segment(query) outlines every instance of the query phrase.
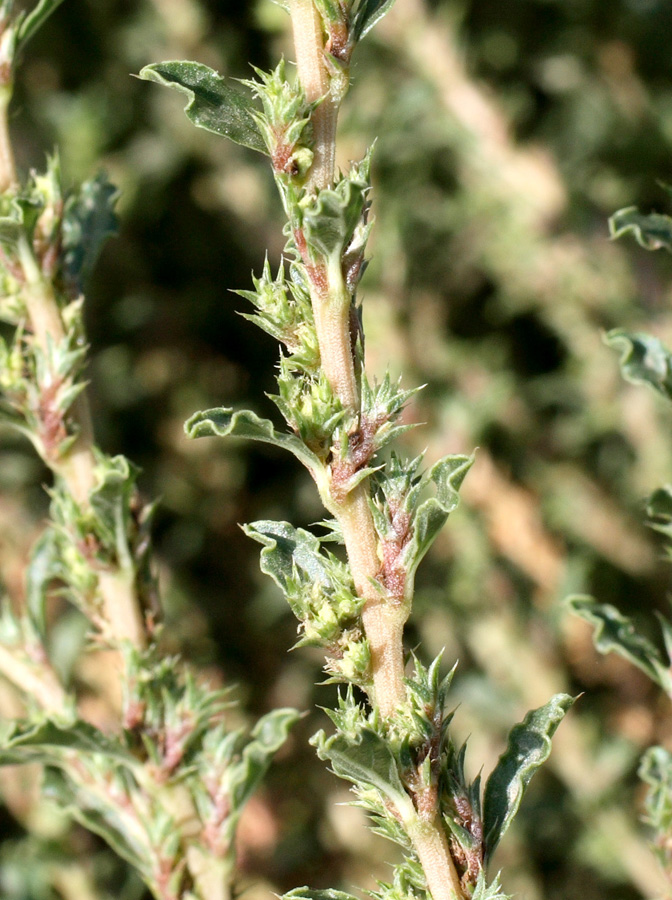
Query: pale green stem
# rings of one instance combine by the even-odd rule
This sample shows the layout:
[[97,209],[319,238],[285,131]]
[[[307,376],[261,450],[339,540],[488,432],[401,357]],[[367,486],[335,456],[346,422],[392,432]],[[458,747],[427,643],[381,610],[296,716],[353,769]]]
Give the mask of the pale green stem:
[[[97,487],[96,468],[90,412],[85,394],[81,393],[73,405],[71,412],[78,428],[77,440],[59,459],[44,460],[63,481],[80,507],[86,510],[90,504],[90,494]],[[65,339],[65,331],[58,304],[51,283],[44,278],[31,249],[25,240],[19,244],[19,255],[25,279],[23,297],[36,343],[44,354],[48,354],[49,344],[56,345]],[[138,648],[146,647],[146,634],[132,574],[125,570],[98,571],[99,585],[104,604],[104,617],[112,637],[118,640],[128,640]]]
[[437,815],[432,822],[419,822],[410,832],[414,847],[424,872],[429,890],[433,900],[461,900],[465,897],[448,845],[444,829]]
[[[356,588],[366,602],[363,614],[364,629],[371,649],[373,686],[373,701],[384,717],[390,718],[405,698],[402,636],[404,619],[398,609],[389,607],[372,581],[380,571],[378,540],[369,506],[370,489],[367,482],[363,482],[343,498],[331,493],[328,506],[340,523]],[[350,410],[358,419],[360,412],[360,398],[350,334],[350,311],[352,299],[346,288],[340,269],[331,268],[326,274],[326,290],[322,292],[313,284],[311,296],[323,370],[329,383],[345,409]],[[322,96],[328,87],[328,78],[324,64],[323,37],[319,16],[311,0],[291,0],[290,4],[299,77],[307,96]],[[332,160],[329,174],[320,164],[321,178],[313,177],[316,187],[324,187],[332,182],[337,106],[330,106],[334,114],[326,130],[322,120],[313,121],[313,132],[322,160]],[[315,113],[323,109],[323,103]]]
[[[404,682],[403,633],[407,611],[393,604],[379,592],[374,582],[381,565],[378,549],[378,538],[369,506],[370,490],[367,480],[342,497],[332,489],[326,503],[340,524],[356,589],[365,602],[362,618],[370,648],[373,681],[372,702],[384,718],[391,719],[406,697]],[[329,271],[326,275],[327,286],[322,290],[314,283],[310,291],[323,369],[332,389],[344,407],[360,418],[360,397],[350,333],[350,315],[351,297],[347,291],[340,271]],[[324,64],[324,42],[320,20],[312,0],[289,0],[299,78],[308,99],[313,100],[326,95],[330,80]],[[464,896],[441,821],[436,815],[431,822],[418,821],[411,830],[410,837],[424,871],[433,900],[461,900]],[[329,187],[333,181],[338,104],[329,98],[317,108],[312,118],[315,156],[309,179],[309,190]]]
[[321,20],[312,0],[288,0],[293,29],[297,68],[300,82],[309,102],[322,101],[312,115],[311,122],[313,127],[314,155],[308,178],[308,188],[320,189],[329,186],[334,181],[336,133],[339,105],[335,98],[330,95],[330,81],[324,60],[324,44]]

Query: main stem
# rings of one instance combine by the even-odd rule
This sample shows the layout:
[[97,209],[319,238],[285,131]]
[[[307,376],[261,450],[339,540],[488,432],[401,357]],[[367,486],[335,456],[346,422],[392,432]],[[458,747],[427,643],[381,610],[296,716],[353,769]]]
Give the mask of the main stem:
[[[373,683],[371,701],[385,719],[391,719],[406,697],[404,682],[403,635],[406,613],[380,593],[375,583],[381,564],[378,551],[378,538],[370,509],[370,484],[366,479],[344,496],[331,490],[328,506],[340,524],[356,589],[365,602],[362,616],[365,633],[370,646]],[[329,95],[329,77],[324,60],[324,42],[321,20],[312,0],[289,0],[299,78],[308,101],[324,98],[313,114],[314,160],[308,179],[308,190],[318,191],[330,187],[334,179],[335,144],[338,105]],[[359,421],[361,404],[350,331],[350,311],[352,298],[346,290],[342,273],[329,272],[326,287],[322,284],[311,285],[311,298],[323,370],[332,389],[343,405]],[[410,834],[433,900],[461,900],[464,896],[442,824],[436,815],[433,820],[417,823]]]
[[[404,620],[400,610],[390,607],[372,582],[379,573],[378,539],[369,506],[370,490],[367,482],[363,482],[342,498],[332,494],[329,505],[341,527],[353,577],[358,592],[365,600],[363,622],[371,653],[374,703],[385,718],[390,718],[405,698],[402,636]],[[299,78],[308,101],[324,98],[313,114],[314,161],[309,174],[309,190],[317,191],[330,187],[334,179],[336,129],[339,106],[329,94],[329,77],[324,60],[324,43],[321,20],[312,0],[289,0]],[[345,287],[341,273],[330,272],[325,291],[313,284],[311,295],[322,366],[331,387],[345,409],[351,411],[358,420],[360,413],[360,397],[350,333],[350,310],[352,299]]]

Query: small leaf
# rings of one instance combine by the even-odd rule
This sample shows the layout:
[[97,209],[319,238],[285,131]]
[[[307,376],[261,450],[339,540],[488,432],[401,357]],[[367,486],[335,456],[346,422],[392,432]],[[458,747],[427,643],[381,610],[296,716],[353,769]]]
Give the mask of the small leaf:
[[100,173],[97,177],[82,184],[78,192],[69,197],[65,207],[63,219],[63,242],[64,266],[66,274],[77,287],[81,289],[90,274],[107,239],[117,233],[117,219],[114,209],[119,193],[116,187],[110,183],[104,173]]
[[232,766],[232,775],[228,785],[236,819],[242,808],[259,784],[268,769],[272,758],[277,751],[286,741],[291,728],[301,716],[296,710],[287,708],[278,708],[259,719],[252,732],[251,740],[243,750],[240,761],[236,766]]
[[19,26],[17,34],[17,50],[23,49],[25,45],[40,28],[53,12],[59,7],[63,0],[39,0],[34,9],[22,19]]
[[39,538],[33,548],[26,574],[27,609],[31,619],[41,637],[46,637],[46,619],[45,606],[48,591],[54,579],[63,575],[62,552],[62,544],[59,533],[56,529],[48,527]]
[[47,765],[58,766],[62,764],[64,751],[73,751],[84,756],[99,755],[134,770],[139,764],[129,751],[112,738],[108,737],[92,725],[80,720],[65,724],[61,724],[48,718],[36,724],[19,723],[11,731],[0,738],[0,765],[10,765],[31,762],[40,762]]
[[166,61],[144,67],[139,74],[140,78],[160,84],[179,91],[189,98],[184,110],[188,117],[197,127],[228,138],[234,142],[264,154],[268,152],[264,139],[254,117],[255,107],[247,97],[227,85],[225,78],[206,65],[188,61]]
[[465,456],[458,455],[444,457],[432,467],[425,477],[427,482],[433,482],[437,495],[423,502],[418,508],[413,520],[413,530],[412,537],[404,551],[403,562],[406,569],[409,589],[412,589],[412,580],[420,562],[445,524],[451,512],[455,510],[459,502],[459,489],[467,473],[474,461],[474,456]]
[[536,771],[549,757],[551,750],[551,738],[575,699],[566,694],[557,694],[545,705],[528,713],[522,721],[511,730],[506,751],[501,755],[485,787],[483,810],[485,859],[489,859],[518,811],[523,795]]
[[367,34],[385,15],[391,8],[396,0],[361,0],[353,18],[352,29],[355,41],[359,40]]
[[402,820],[408,822],[414,818],[415,813],[411,799],[404,789],[398,771],[396,762],[389,744],[377,733],[369,729],[362,729],[355,740],[351,740],[341,733],[327,738],[322,730],[311,739],[321,759],[329,761],[335,774],[340,777],[350,781],[359,789],[372,787],[393,804]]
[[317,474],[323,467],[318,457],[314,454],[294,435],[278,433],[270,421],[260,418],[250,411],[235,411],[229,408],[216,408],[197,412],[185,423],[185,433],[192,438],[219,436],[233,436],[265,442],[287,450],[297,457],[313,474]]
[[672,677],[668,665],[663,662],[657,649],[649,640],[637,633],[631,620],[623,615],[613,606],[599,603],[589,597],[577,596],[569,598],[568,605],[573,612],[594,626],[593,642],[599,652],[605,654],[615,652],[628,660],[647,674],[649,678],[662,687],[667,693],[672,695]]
[[631,232],[639,244],[646,249],[653,250],[664,248],[672,252],[672,218],[664,214],[652,213],[647,215],[641,214],[635,206],[619,210],[609,220],[610,236],[615,239]]
[[633,384],[647,384],[668,399],[672,399],[672,354],[657,338],[643,333],[630,333],[620,330],[613,330],[606,335],[604,343],[620,352],[620,365],[623,377]]
[[353,896],[345,892],[333,889],[311,889],[305,886],[293,889],[280,896],[282,900],[357,900]]
[[90,493],[90,506],[96,514],[96,529],[104,545],[114,551],[118,562],[122,567],[131,565],[130,558],[129,537],[131,529],[131,501],[139,469],[123,456],[120,455],[102,460],[97,467],[98,486]]
[[246,534],[264,545],[261,555],[261,571],[271,577],[285,593],[290,580],[294,578],[296,567],[303,571],[311,582],[325,586],[329,584],[329,574],[326,562],[320,552],[320,541],[308,531],[294,528],[290,523],[269,521],[258,521],[243,527]]

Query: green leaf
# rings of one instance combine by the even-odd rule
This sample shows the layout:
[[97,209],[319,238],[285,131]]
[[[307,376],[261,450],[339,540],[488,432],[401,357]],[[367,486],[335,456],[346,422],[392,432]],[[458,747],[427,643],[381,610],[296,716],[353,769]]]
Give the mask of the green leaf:
[[396,762],[389,744],[379,735],[371,729],[362,729],[354,740],[340,734],[327,738],[322,730],[310,740],[316,748],[320,758],[329,762],[336,775],[351,782],[359,789],[373,788],[394,805],[402,821],[408,822],[414,819],[415,813],[412,801],[402,785]]
[[412,537],[404,551],[402,560],[407,573],[408,590],[412,590],[413,577],[420,562],[445,524],[451,512],[455,510],[459,502],[459,489],[467,473],[474,461],[474,456],[455,455],[445,457],[434,465],[425,476],[426,483],[433,483],[436,491],[435,496],[425,501],[418,507],[413,520]]
[[55,579],[63,576],[62,551],[62,543],[59,532],[54,528],[47,527],[34,545],[26,574],[27,609],[31,619],[38,632],[44,638],[46,634],[46,618],[45,607],[48,590]]
[[619,210],[609,220],[610,236],[615,239],[629,233],[633,234],[638,243],[646,249],[653,250],[664,248],[672,252],[672,218],[666,215],[655,213],[645,215],[641,214],[635,206]]
[[185,422],[185,433],[192,438],[219,436],[220,437],[229,436],[245,438],[271,444],[289,451],[301,461],[315,475],[323,468],[319,458],[308,449],[299,438],[293,435],[278,433],[269,420],[259,418],[256,414],[248,410],[236,411],[230,408],[216,408],[198,412]]
[[176,90],[188,96],[188,102],[184,109],[187,116],[197,127],[228,138],[236,143],[267,155],[267,148],[261,132],[254,118],[255,106],[247,97],[227,85],[225,78],[206,65],[188,61],[166,61],[144,67],[139,74],[140,78],[160,84]]
[[64,755],[66,751],[73,751],[84,756],[99,755],[134,770],[139,763],[126,748],[112,738],[108,737],[92,725],[80,720],[65,724],[46,719],[38,723],[20,723],[12,728],[10,732],[0,737],[0,765],[10,765],[34,762],[55,766],[64,766]]
[[104,458],[97,467],[98,486],[90,493],[90,505],[96,516],[95,528],[105,548],[113,552],[117,564],[130,570],[133,566],[129,541],[131,533],[131,501],[139,469],[131,464],[124,456],[119,455],[111,458]]
[[668,399],[672,399],[672,354],[657,338],[643,333],[629,333],[622,330],[613,330],[606,335],[604,343],[621,353],[620,364],[623,377],[633,384],[647,384]]
[[343,255],[353,237],[356,228],[366,217],[370,184],[370,171],[373,148],[369,148],[365,157],[360,163],[352,165],[348,176],[342,176],[333,188],[326,188],[308,197],[302,210],[304,234],[309,248],[314,258],[321,258],[329,264],[340,267]]
[[119,193],[116,187],[110,183],[104,173],[99,173],[97,177],[82,184],[78,192],[69,197],[65,206],[63,221],[63,242],[64,264],[66,275],[80,288],[84,285],[94,266],[105,242],[117,232],[118,221],[114,209]]
[[353,896],[345,892],[333,889],[311,889],[305,886],[293,889],[281,896],[281,900],[357,900]]
[[264,545],[261,555],[261,571],[270,576],[281,589],[286,593],[290,581],[294,579],[297,567],[307,576],[307,580],[313,583],[325,586],[329,584],[329,574],[326,562],[320,551],[320,541],[311,533],[302,529],[297,529],[289,523],[269,521],[259,521],[243,526],[246,534]]
[[227,782],[236,820],[244,806],[263,778],[275,753],[286,741],[290,730],[301,716],[296,710],[288,708],[278,708],[259,719],[252,732],[251,739],[242,752],[241,759],[236,765],[232,765],[227,773]]
[[575,699],[566,694],[557,694],[545,705],[528,713],[522,722],[515,726],[509,734],[507,749],[500,757],[486,784],[484,796],[483,813],[485,860],[490,859],[501,838],[510,825],[518,810],[525,791],[538,768],[548,759],[551,751],[551,738]]
[[53,12],[59,7],[63,0],[39,0],[34,9],[22,19],[19,26],[17,34],[17,50],[23,49],[25,45],[40,28]]
[[653,681],[661,686],[668,694],[672,694],[672,675],[669,670],[669,666],[663,662],[657,649],[649,640],[637,633],[631,620],[623,615],[613,606],[599,603],[590,597],[576,596],[568,599],[569,608],[576,614],[594,626],[593,642],[599,652],[605,654],[615,652],[628,660],[647,674]]
[[352,21],[352,30],[355,41],[359,40],[367,34],[385,15],[391,8],[396,0],[361,0],[358,5]]

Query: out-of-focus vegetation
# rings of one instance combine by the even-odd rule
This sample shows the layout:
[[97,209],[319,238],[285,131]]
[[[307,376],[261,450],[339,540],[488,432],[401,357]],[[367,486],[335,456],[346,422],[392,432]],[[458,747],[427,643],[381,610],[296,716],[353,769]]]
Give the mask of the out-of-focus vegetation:
[[[538,775],[493,866],[505,869],[507,890],[527,898],[607,900],[657,896],[666,890],[646,843],[636,769],[644,747],[670,740],[670,714],[644,676],[620,659],[596,656],[588,626],[568,614],[562,599],[571,592],[592,593],[650,628],[652,610],[666,608],[670,572],[655,534],[643,526],[643,497],[672,476],[672,422],[656,396],[621,381],[616,356],[601,343],[604,329],[645,329],[672,342],[670,257],[608,242],[607,217],[621,205],[663,206],[658,179],[672,181],[672,16],[665,0],[519,0],[509,3],[401,0],[358,52],[353,89],[342,125],[343,166],[378,135],[374,164],[376,232],[363,292],[369,371],[403,371],[406,385],[427,384],[407,414],[428,424],[407,437],[433,461],[447,452],[480,451],[463,488],[463,504],[421,573],[408,646],[420,640],[429,659],[446,645],[446,663],[461,659],[453,689],[462,706],[454,726],[470,736],[470,760],[495,762],[509,725],[559,691],[586,692],[557,733],[549,766]],[[316,686],[321,661],[303,650],[287,655],[296,626],[275,588],[259,576],[257,550],[236,523],[277,516],[304,525],[323,517],[312,485],[297,465],[275,452],[228,442],[186,442],[181,424],[194,409],[221,404],[255,407],[269,417],[277,348],[237,314],[246,307],[229,289],[247,288],[267,249],[274,266],[282,250],[279,209],[263,159],[189,126],[178,98],[129,77],[150,61],[193,58],[236,77],[249,77],[248,60],[266,69],[281,49],[291,59],[283,11],[266,0],[242,3],[189,0],[67,0],[33,43],[19,72],[14,120],[19,167],[42,166],[44,148],[59,144],[65,179],[81,180],[103,165],[121,189],[122,234],[107,247],[89,292],[87,326],[93,352],[90,376],[97,432],[106,451],[121,451],[143,467],[142,491],[162,498],[155,533],[174,645],[233,683],[250,714],[281,705],[329,705],[332,688]],[[362,830],[357,810],[332,805],[347,796],[302,740],[321,724],[321,713],[311,712],[243,822],[239,851],[254,896],[297,886],[370,885],[386,875],[387,847]],[[20,594],[22,562],[46,507],[43,473],[17,438],[2,434],[0,570],[8,589]],[[34,828],[43,843],[27,840],[8,814],[0,891],[8,899],[77,896],[54,880],[58,830],[44,813]],[[141,891],[90,837],[80,835],[81,857],[57,868],[59,879],[76,879],[79,865],[94,869],[102,896],[141,896]],[[14,811],[21,793],[16,776],[3,779]]]

